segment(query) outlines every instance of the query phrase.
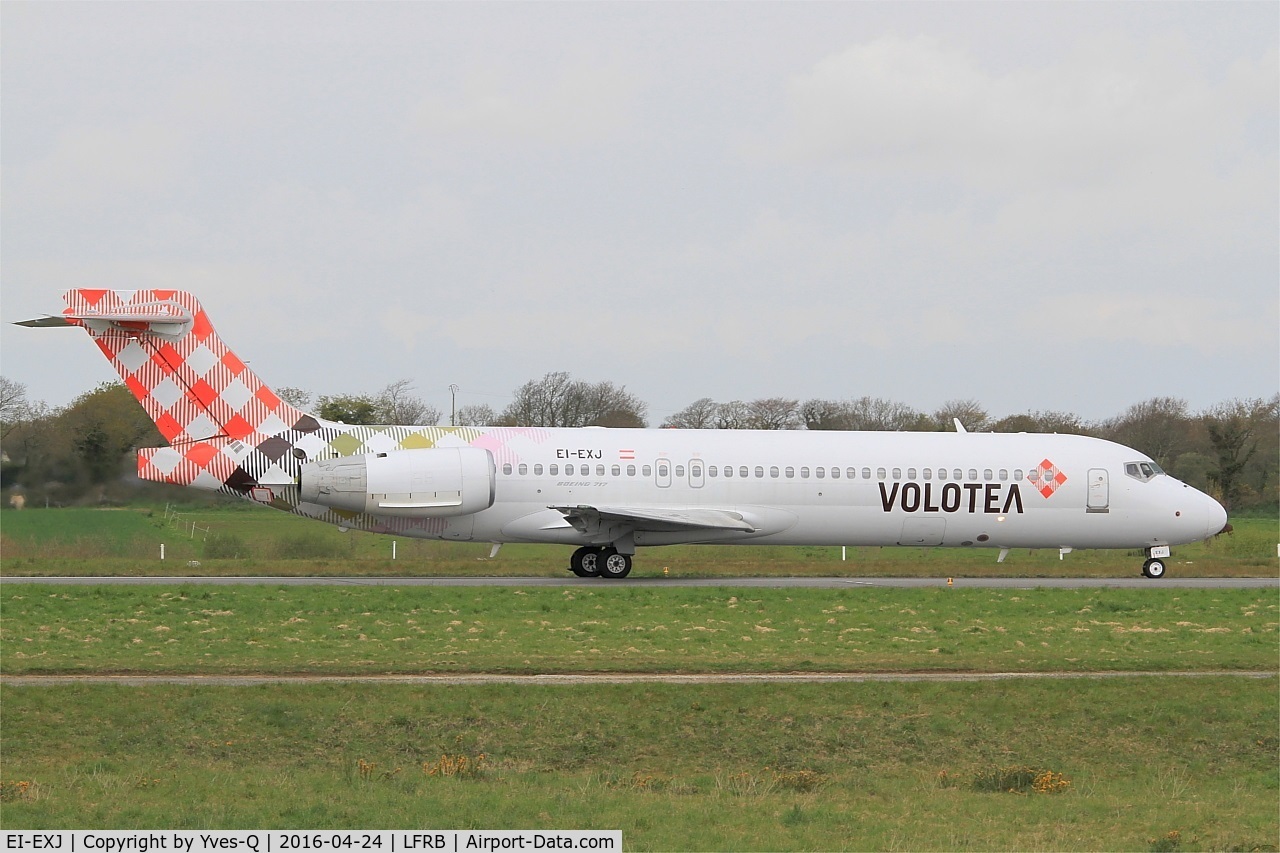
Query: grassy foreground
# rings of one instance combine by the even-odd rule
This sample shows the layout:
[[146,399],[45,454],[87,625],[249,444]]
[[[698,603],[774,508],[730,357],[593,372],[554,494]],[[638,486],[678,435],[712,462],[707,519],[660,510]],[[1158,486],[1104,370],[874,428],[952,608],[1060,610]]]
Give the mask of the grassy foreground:
[[[565,576],[571,548],[541,545],[506,545],[495,559],[489,560],[489,544],[396,539],[396,560],[391,559],[393,537],[357,532],[343,533],[334,527],[246,503],[221,507],[193,509],[174,515],[161,508],[0,510],[0,548],[5,576],[96,575],[262,575]],[[636,559],[635,577],[660,576],[666,568],[675,577],[732,577],[771,575],[978,577],[983,576],[1076,577],[1131,577],[1137,575],[1143,559],[1138,551],[1080,551],[1060,560],[1056,550],[1015,551],[1000,565],[993,549],[968,549],[851,547],[842,561],[840,548],[744,546],[679,546],[641,550]],[[1276,518],[1234,518],[1235,533],[1175,548],[1169,567],[1170,576],[1277,576],[1277,522]],[[161,544],[165,545],[166,560],[159,559]]]
[[[690,850],[867,849],[1274,850],[1279,835],[1276,720],[1280,717],[1275,679],[1157,677],[1062,683],[494,687],[279,686],[238,688],[76,686],[56,688],[0,687],[5,715],[0,817],[6,829],[61,827],[132,828],[621,828],[627,849]],[[1014,766],[1049,772],[1043,791],[984,790],[983,782]]]
[[1276,669],[1280,634],[1280,601],[1273,590],[1071,589],[1014,590],[943,588],[768,589],[600,587],[556,589],[413,587],[130,586],[50,587],[10,581],[0,591],[0,667],[5,674],[109,672],[166,673],[692,672],[819,671],[1088,671]]

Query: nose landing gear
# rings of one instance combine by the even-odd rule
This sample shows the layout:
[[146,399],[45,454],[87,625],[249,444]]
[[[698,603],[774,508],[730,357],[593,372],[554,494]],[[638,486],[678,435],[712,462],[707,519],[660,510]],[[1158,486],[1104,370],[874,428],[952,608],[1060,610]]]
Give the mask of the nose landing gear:
[[1154,546],[1146,549],[1147,560],[1143,563],[1142,572],[1143,576],[1153,579],[1158,579],[1164,577],[1166,570],[1165,562],[1170,556],[1170,546],[1164,546]]

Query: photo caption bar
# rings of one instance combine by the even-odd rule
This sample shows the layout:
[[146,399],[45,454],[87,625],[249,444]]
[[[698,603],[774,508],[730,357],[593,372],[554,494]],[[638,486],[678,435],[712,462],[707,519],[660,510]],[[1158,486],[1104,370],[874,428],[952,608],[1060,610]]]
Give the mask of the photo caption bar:
[[320,830],[233,830],[65,830],[3,832],[3,852],[53,851],[57,853],[255,853],[298,853],[305,850],[326,853],[434,853],[441,850],[450,853],[553,850],[622,851],[622,834],[620,830],[384,830],[369,831]]

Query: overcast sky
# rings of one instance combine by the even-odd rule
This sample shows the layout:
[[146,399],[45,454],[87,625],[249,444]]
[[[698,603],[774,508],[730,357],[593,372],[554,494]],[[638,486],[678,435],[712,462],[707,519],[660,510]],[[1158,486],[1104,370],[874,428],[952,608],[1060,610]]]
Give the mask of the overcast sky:
[[516,387],[551,370],[621,384],[649,403],[653,425],[696,399],[889,397],[928,411],[951,398],[977,398],[994,415],[1057,409],[1100,419],[1157,394],[1184,397],[1196,410],[1233,397],[1271,396],[1280,388],[1280,3],[621,4],[23,3],[0,3],[0,310],[0,372],[56,406],[116,376],[82,332],[15,328],[6,323],[60,310],[68,287],[181,288],[197,293],[223,337],[270,384],[332,394],[373,392],[401,378],[448,415],[450,382],[459,385],[458,404],[486,403],[500,411]]

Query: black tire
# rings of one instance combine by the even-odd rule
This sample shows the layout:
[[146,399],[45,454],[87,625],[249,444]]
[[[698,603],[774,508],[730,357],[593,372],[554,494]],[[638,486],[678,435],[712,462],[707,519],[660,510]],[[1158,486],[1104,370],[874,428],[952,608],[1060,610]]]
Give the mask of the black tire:
[[1144,576],[1153,579],[1158,579],[1164,576],[1166,569],[1164,562],[1161,559],[1153,558],[1148,560],[1144,563],[1143,570]]
[[598,563],[600,577],[611,579],[618,579],[625,578],[630,572],[632,568],[632,559],[629,555],[621,554],[616,549],[610,548],[601,553]]
[[603,550],[590,546],[585,546],[576,550],[571,557],[570,571],[578,577],[583,578],[598,577],[600,573],[600,557]]

